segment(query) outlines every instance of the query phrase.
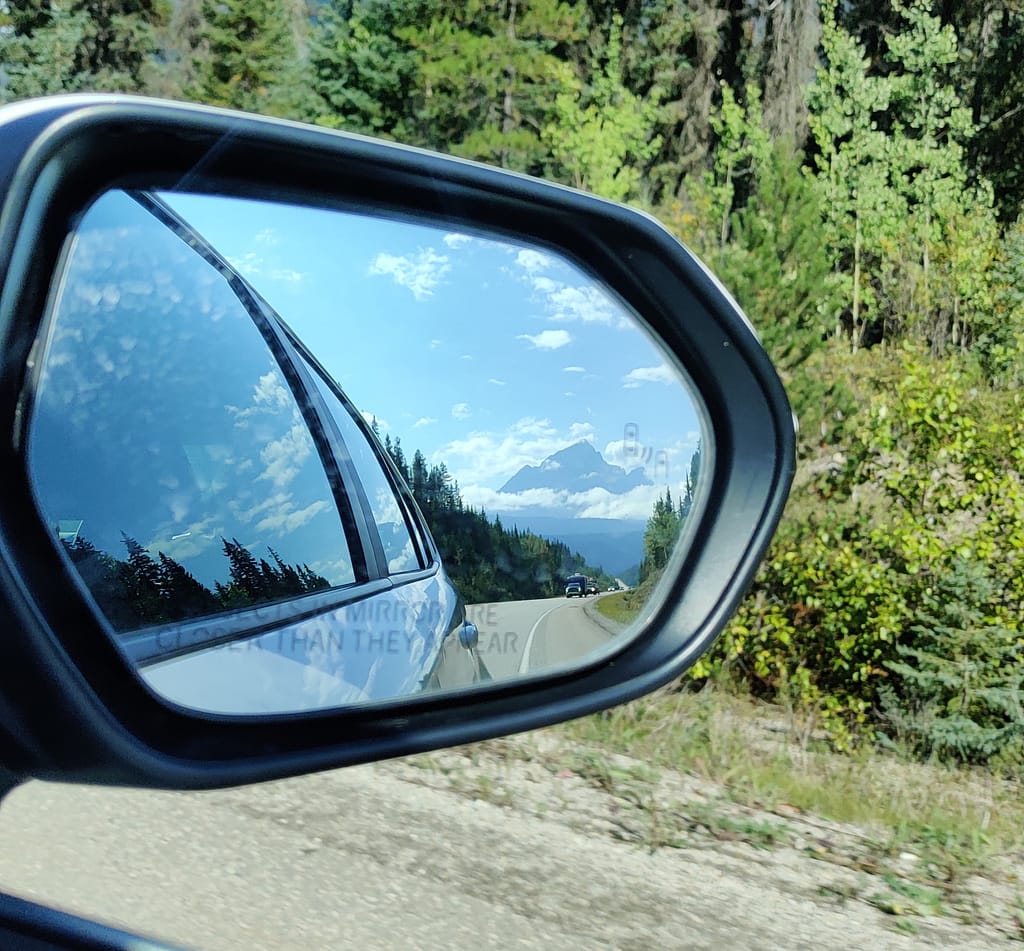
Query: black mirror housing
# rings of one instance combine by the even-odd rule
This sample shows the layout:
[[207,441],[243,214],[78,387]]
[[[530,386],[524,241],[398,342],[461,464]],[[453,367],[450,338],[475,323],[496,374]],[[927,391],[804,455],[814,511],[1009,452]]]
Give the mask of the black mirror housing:
[[[208,788],[263,780],[423,751],[541,727],[636,698],[680,676],[714,641],[742,597],[780,518],[795,468],[794,420],[780,380],[737,304],[703,265],[654,220],[637,211],[553,184],[400,145],[209,108],[118,96],[68,96],[22,103],[0,109],[0,483],[0,626],[0,763],[18,776],[177,788]],[[597,277],[627,305],[691,381],[704,404],[710,436],[706,501],[687,547],[676,552],[634,638],[617,653],[566,673],[554,672],[473,690],[307,714],[239,717],[195,714],[162,702],[137,678],[83,603],[66,564],[47,537],[36,507],[25,461],[25,397],[31,383],[35,344],[53,292],[51,284],[77,220],[98,196],[113,188],[195,192],[257,198],[434,223],[462,231],[509,237],[554,250]]]

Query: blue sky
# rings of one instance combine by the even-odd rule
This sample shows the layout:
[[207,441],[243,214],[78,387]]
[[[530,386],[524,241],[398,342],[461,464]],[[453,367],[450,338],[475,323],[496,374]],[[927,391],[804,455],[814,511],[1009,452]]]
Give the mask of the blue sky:
[[[167,195],[169,203],[232,262],[298,333],[365,415],[376,417],[383,432],[399,438],[408,457],[419,447],[431,462],[444,461],[460,484],[465,501],[494,511],[529,502],[589,517],[647,517],[654,497],[668,484],[676,491],[683,481],[700,426],[692,401],[663,355],[624,308],[594,279],[547,250],[407,222],[329,211],[201,196]],[[582,438],[592,443],[609,461],[631,469],[643,464],[655,485],[618,498],[598,489],[567,500],[540,495],[524,500],[503,499],[497,489],[523,465],[534,463]]]

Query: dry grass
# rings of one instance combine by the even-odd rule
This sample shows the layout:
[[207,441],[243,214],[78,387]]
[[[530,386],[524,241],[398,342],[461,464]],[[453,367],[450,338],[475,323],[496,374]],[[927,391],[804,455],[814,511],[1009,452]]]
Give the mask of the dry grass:
[[657,768],[679,771],[722,785],[735,803],[770,810],[792,810],[866,828],[872,852],[880,857],[913,853],[924,876],[951,884],[975,874],[997,874],[1021,865],[1024,855],[1024,804],[1019,786],[982,772],[967,772],[905,761],[893,754],[866,750],[852,756],[833,753],[812,724],[782,710],[754,703],[719,690],[707,690],[697,693],[664,691],[623,707],[555,728],[574,742],[623,754]]

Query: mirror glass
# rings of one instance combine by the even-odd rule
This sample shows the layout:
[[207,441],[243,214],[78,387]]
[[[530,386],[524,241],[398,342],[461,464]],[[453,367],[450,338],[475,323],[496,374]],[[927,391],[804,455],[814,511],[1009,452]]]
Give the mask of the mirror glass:
[[241,715],[323,709],[459,688],[574,666],[619,648],[701,505],[701,464],[711,451],[693,390],[628,309],[594,277],[551,250],[499,237],[393,218],[207,195],[109,192],[88,209],[67,247],[34,356],[28,399],[27,461],[41,516],[98,617],[146,682],[162,697],[194,710]]

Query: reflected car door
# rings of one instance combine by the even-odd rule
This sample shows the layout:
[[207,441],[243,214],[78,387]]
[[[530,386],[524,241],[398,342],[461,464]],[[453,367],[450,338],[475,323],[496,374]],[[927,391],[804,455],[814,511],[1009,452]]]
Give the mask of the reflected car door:
[[[226,713],[287,712],[399,696],[446,682],[472,682],[480,676],[470,651],[459,643],[464,611],[422,523],[368,428],[341,392],[298,347],[274,312],[206,241],[160,200],[149,194],[110,193],[91,209],[72,249],[51,320],[35,396],[29,451],[38,502],[112,636],[159,694],[184,706]],[[103,253],[115,233],[121,254]],[[447,662],[463,672],[450,675],[439,668]]]

